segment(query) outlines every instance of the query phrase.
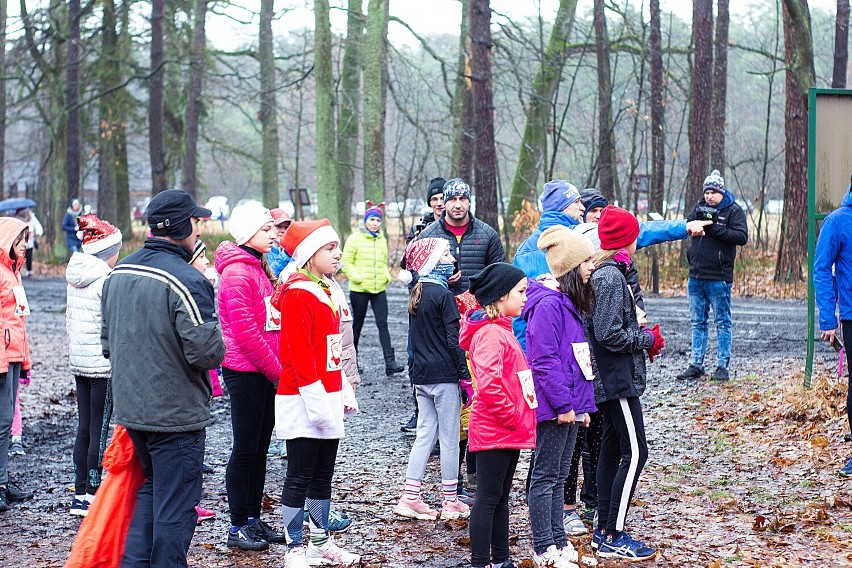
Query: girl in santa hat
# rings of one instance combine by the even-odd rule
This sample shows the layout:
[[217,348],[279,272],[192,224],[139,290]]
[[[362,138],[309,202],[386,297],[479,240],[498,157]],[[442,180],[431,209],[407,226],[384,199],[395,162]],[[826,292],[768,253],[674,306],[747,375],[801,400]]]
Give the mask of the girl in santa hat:
[[222,365],[224,381],[230,394],[233,445],[225,476],[231,522],[226,545],[244,550],[266,550],[271,543],[284,543],[287,537],[260,519],[266,472],[266,454],[274,426],[275,385],[281,370],[277,355],[280,322],[269,306],[276,280],[263,255],[271,249],[276,233],[270,211],[260,205],[246,204],[235,208],[231,214],[230,230],[235,242],[223,241],[214,254],[215,267],[220,276],[218,306],[226,352]]
[[[293,221],[284,238],[284,249],[294,259],[281,274],[282,283],[272,297],[272,305],[279,310],[281,319],[289,323],[281,328],[280,352],[281,371],[276,400],[276,426],[278,437],[287,441],[288,464],[281,501],[281,509],[290,539],[285,560],[286,568],[306,568],[312,564],[355,564],[361,557],[339,547],[329,533],[329,514],[331,507],[332,481],[339,442],[344,434],[343,416],[357,411],[354,394],[343,372],[343,348],[340,330],[340,306],[327,275],[337,272],[341,261],[340,238],[326,219],[316,221]],[[310,540],[307,547],[303,546],[303,521],[306,508],[310,519]]]
[[453,295],[448,288],[448,278],[453,274],[455,258],[450,253],[448,241],[441,238],[424,238],[410,242],[405,253],[405,262],[408,269],[400,272],[400,279],[409,283],[413,277],[410,271],[417,272],[419,278],[409,297],[409,315],[411,344],[413,352],[410,375],[419,409],[416,434],[409,458],[403,494],[393,512],[404,517],[426,520],[438,518],[438,512],[427,505],[420,497],[420,487],[431,450],[439,438],[443,500],[441,519],[467,518],[470,514],[469,507],[458,499],[457,482],[459,467],[460,412],[461,408],[460,386],[467,397],[472,397],[471,380],[464,353],[458,343],[460,314]]

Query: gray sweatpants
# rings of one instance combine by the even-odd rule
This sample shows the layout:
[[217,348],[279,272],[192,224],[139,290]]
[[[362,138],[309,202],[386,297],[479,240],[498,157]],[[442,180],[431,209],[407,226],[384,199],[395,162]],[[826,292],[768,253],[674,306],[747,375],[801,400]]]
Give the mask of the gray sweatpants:
[[5,485],[9,482],[8,467],[8,452],[10,443],[11,429],[14,416],[15,404],[18,388],[21,369],[21,362],[9,363],[8,372],[0,375],[0,485]]
[[418,409],[417,434],[410,453],[406,477],[413,480],[422,481],[431,451],[435,444],[436,438],[440,438],[440,459],[442,480],[456,480],[459,472],[459,438],[461,401],[458,384],[444,383],[433,385],[414,385]]

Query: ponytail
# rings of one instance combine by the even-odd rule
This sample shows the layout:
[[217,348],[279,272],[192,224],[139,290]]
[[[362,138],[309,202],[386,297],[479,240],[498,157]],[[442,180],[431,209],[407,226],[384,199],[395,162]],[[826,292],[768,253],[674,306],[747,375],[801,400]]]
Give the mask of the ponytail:
[[421,302],[422,292],[422,283],[418,282],[413,287],[410,294],[408,304],[408,311],[411,316],[416,316],[417,311]]

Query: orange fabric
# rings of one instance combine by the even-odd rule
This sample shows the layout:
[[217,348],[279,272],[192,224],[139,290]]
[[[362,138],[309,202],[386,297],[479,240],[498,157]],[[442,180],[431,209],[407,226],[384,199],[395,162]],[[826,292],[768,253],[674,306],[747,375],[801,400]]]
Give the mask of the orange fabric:
[[31,368],[28,341],[25,326],[25,316],[15,315],[16,302],[13,292],[13,287],[22,285],[19,270],[26,260],[22,257],[13,261],[9,255],[13,242],[23,230],[28,228],[28,224],[18,219],[10,217],[1,217],[0,222],[0,327],[2,327],[3,349],[0,349],[0,373],[7,372],[9,362],[22,362],[22,370],[27,370]]
[[110,445],[104,454],[103,465],[108,472],[98,490],[97,497],[91,505],[79,529],[69,557],[66,563],[65,568],[119,568],[122,559],[127,534],[135,508],[137,492],[144,482],[144,476],[131,439],[125,428],[121,425],[117,425]]

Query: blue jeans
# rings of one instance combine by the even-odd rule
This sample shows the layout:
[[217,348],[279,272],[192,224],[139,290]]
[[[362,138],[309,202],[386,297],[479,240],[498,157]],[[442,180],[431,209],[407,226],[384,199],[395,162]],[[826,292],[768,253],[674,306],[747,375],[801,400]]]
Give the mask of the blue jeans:
[[206,435],[205,429],[188,432],[151,432],[127,429],[141,464],[146,480],[138,492],[134,515],[127,535],[124,556],[121,563],[122,568],[137,567],[157,567],[170,568],[187,566],[187,553],[196,525],[197,515],[195,508],[201,497],[202,485],[202,466]]
[[717,337],[717,367],[727,369],[730,361],[732,331],[731,308],[731,284],[725,281],[689,278],[687,289],[692,329],[691,363],[702,367],[708,342],[708,329],[709,311],[712,306]]

